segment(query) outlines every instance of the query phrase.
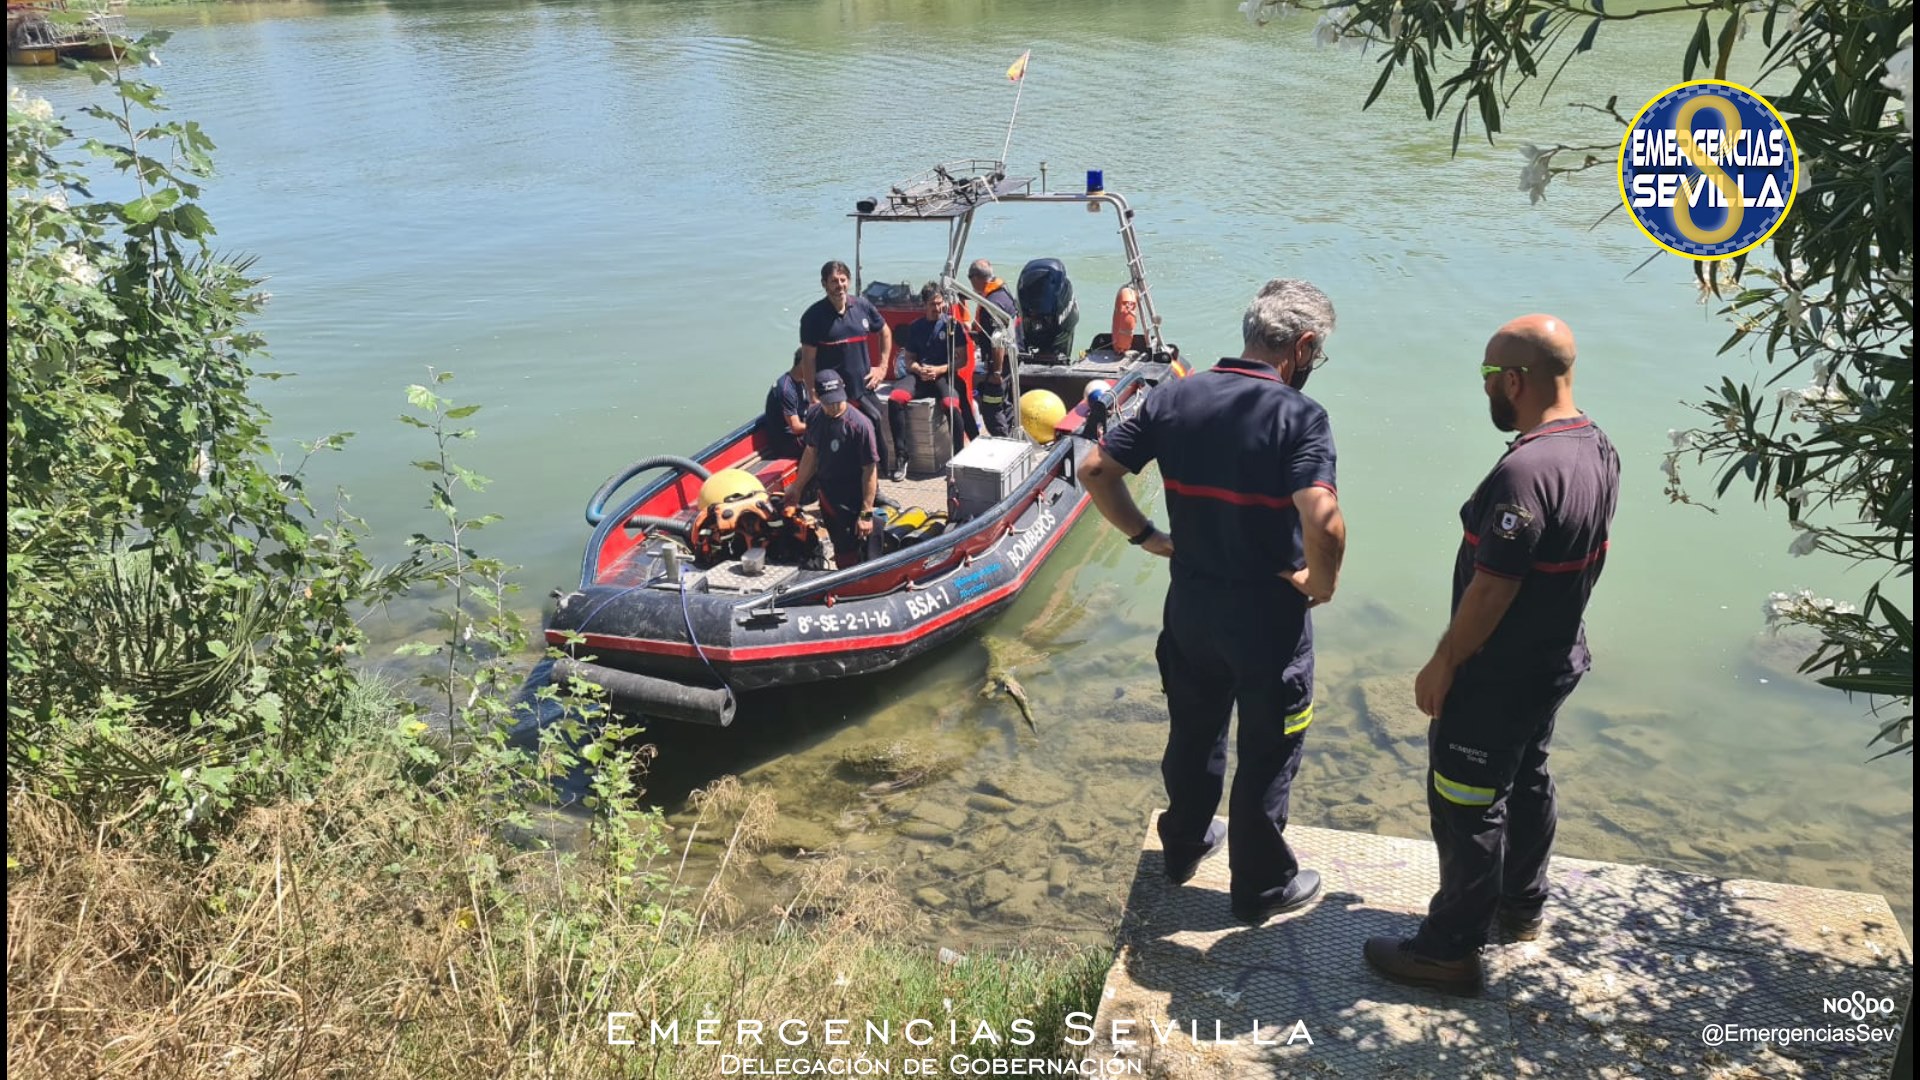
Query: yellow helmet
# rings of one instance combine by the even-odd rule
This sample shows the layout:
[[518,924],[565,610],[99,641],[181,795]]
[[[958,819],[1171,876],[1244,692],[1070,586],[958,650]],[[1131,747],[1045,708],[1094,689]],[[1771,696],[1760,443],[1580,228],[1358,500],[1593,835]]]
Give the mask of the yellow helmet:
[[1034,441],[1042,444],[1052,442],[1056,435],[1055,427],[1068,411],[1059,396],[1050,390],[1035,389],[1022,393],[1019,404],[1020,417],[1023,428]]
[[726,469],[715,473],[703,482],[698,497],[698,511],[704,513],[712,504],[742,499],[763,498],[766,492],[758,477],[751,473],[740,469]]

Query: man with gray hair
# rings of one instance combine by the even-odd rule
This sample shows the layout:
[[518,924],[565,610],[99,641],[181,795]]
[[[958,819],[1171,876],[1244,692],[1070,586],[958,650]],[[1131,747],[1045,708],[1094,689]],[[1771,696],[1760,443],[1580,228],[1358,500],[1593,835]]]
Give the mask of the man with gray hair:
[[[1168,701],[1170,731],[1162,765],[1169,806],[1158,822],[1168,880],[1184,884],[1224,842],[1228,847],[1232,914],[1254,925],[1306,906],[1320,894],[1319,874],[1301,868],[1284,837],[1291,790],[1313,714],[1313,659],[1310,608],[1332,599],[1344,551],[1345,528],[1335,492],[1335,451],[1325,410],[1301,392],[1310,373],[1328,362],[1324,342],[1335,326],[1334,308],[1323,292],[1303,280],[1275,279],[1261,289],[1243,316],[1243,353],[1204,372],[1154,387],[1136,415],[1112,428],[1079,470],[1098,509],[1130,542],[1172,562],[1156,656]],[[1138,509],[1123,479],[1157,460],[1167,498],[1170,532],[1162,532]],[[1226,826],[1213,817],[1222,793],[1230,719],[1238,706],[1238,760]]]

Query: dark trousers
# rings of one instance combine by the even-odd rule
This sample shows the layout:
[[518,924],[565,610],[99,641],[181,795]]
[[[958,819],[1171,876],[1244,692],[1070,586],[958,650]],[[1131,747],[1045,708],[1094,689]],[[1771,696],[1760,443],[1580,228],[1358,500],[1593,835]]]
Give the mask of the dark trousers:
[[1547,870],[1557,822],[1555,791],[1547,761],[1557,711],[1578,683],[1579,674],[1511,682],[1455,682],[1443,703],[1440,716],[1430,723],[1427,798],[1440,867],[1440,888],[1416,937],[1415,950],[1437,959],[1458,959],[1472,954],[1487,942],[1500,903],[1524,915],[1538,914],[1547,897]]
[[1006,437],[1014,431],[1016,420],[1016,405],[1011,396],[1011,383],[979,379],[976,393],[982,421],[987,434],[998,437]]
[[1279,896],[1298,872],[1298,861],[1284,838],[1292,783],[1301,762],[1306,728],[1312,717],[1313,665],[1311,626],[1304,598],[1286,582],[1199,583],[1177,578],[1169,588],[1156,654],[1168,702],[1170,731],[1161,766],[1169,804],[1157,826],[1169,864],[1197,857],[1222,794],[1230,719],[1238,706],[1237,768],[1229,800],[1229,864],[1232,899],[1254,905]]
[[830,499],[826,493],[822,492],[819,505],[822,521],[828,532],[836,567],[845,568],[867,560],[869,548],[868,541],[859,536],[858,529],[860,495],[856,494],[837,500]]
[[889,396],[889,423],[893,446],[901,448],[898,452],[902,461],[909,457],[907,449],[907,405],[913,399],[933,399],[939,410],[948,416],[951,429],[953,449],[957,451],[965,445],[966,431],[971,421],[955,392],[950,377],[942,377],[935,380],[914,379],[910,386],[905,383],[896,384]]
[[874,390],[867,387],[864,381],[853,376],[846,376],[850,402],[864,414],[874,427],[879,445],[881,459],[879,466],[883,476],[892,470],[895,459],[895,445],[887,415],[889,410]]

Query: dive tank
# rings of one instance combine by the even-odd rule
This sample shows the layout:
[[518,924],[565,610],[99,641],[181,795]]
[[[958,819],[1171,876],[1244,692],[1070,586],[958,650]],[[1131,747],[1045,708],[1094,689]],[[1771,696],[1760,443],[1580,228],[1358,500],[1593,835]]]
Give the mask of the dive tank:
[[867,540],[868,547],[867,559],[871,560],[881,558],[885,553],[885,541],[887,537],[888,511],[885,506],[876,506],[873,512],[872,530]]

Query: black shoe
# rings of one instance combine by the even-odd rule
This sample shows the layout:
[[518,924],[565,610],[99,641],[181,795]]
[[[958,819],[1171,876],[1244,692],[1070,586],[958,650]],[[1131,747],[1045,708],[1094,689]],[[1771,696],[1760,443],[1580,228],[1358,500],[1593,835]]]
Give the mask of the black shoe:
[[1517,942],[1533,941],[1540,937],[1544,927],[1544,916],[1538,912],[1529,915],[1522,911],[1502,905],[1497,910],[1497,925],[1507,939]]
[[907,463],[903,461],[895,465],[890,474],[890,479],[895,482],[905,481],[908,476],[908,467]]
[[1414,951],[1412,939],[1383,936],[1368,939],[1363,950],[1366,961],[1374,970],[1395,983],[1472,996],[1480,993],[1484,986],[1484,971],[1477,954],[1458,960],[1438,960]]
[[1225,823],[1216,817],[1210,824],[1204,837],[1206,849],[1189,861],[1176,865],[1170,861],[1166,864],[1166,877],[1174,885],[1184,884],[1195,876],[1201,863],[1216,854],[1224,848],[1227,836],[1227,829]]
[[1279,897],[1256,903],[1248,903],[1237,900],[1232,902],[1231,909],[1234,916],[1241,921],[1258,926],[1279,915],[1290,913],[1306,907],[1320,896],[1322,885],[1320,876],[1316,871],[1302,869],[1298,872]]

